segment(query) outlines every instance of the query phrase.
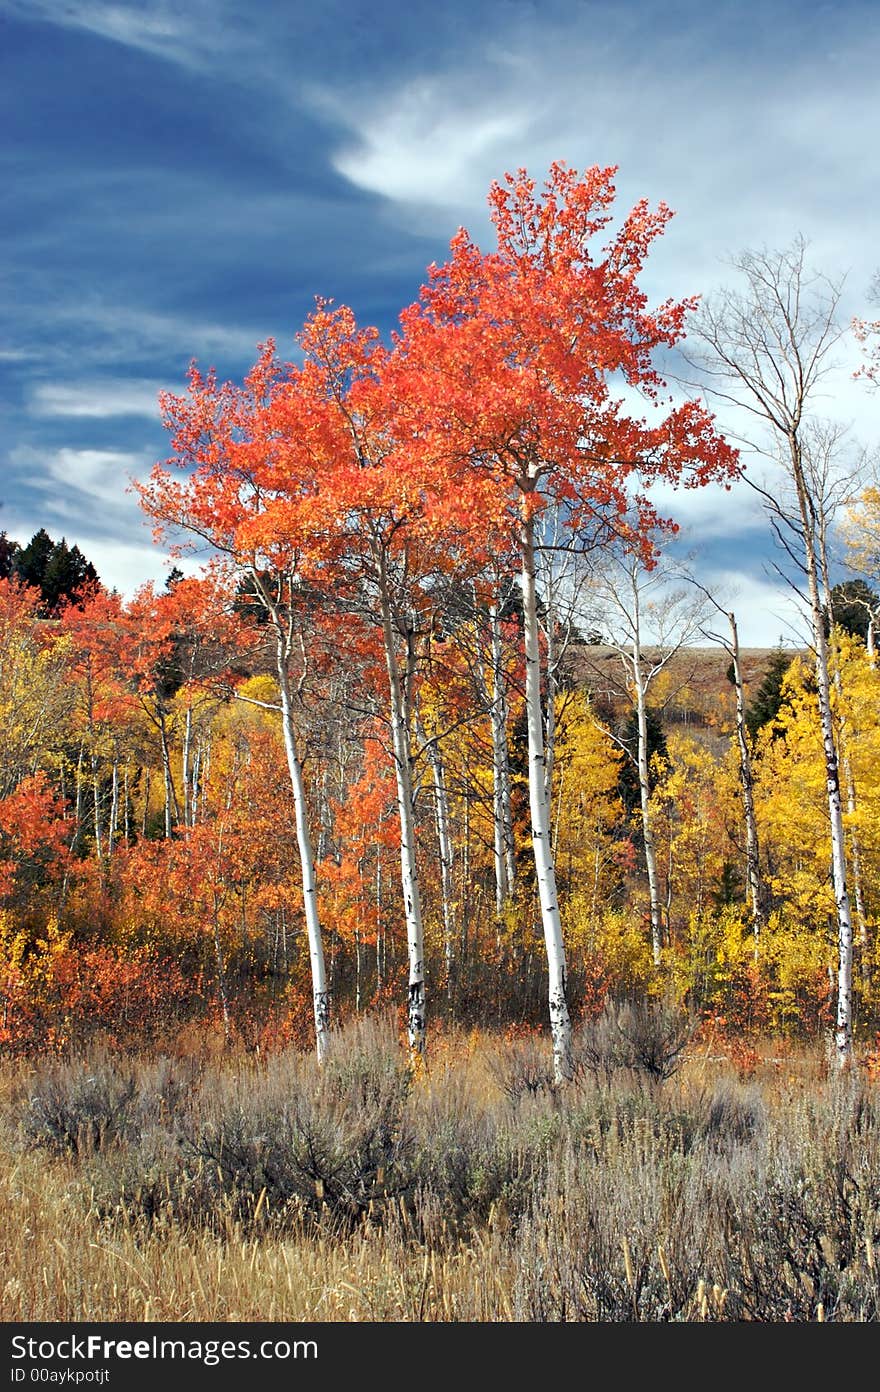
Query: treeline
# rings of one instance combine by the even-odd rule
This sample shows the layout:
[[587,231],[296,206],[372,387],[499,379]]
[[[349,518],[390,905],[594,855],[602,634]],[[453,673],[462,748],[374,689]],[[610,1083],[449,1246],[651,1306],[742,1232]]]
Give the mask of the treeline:
[[[0,580],[3,754],[0,760],[0,886],[2,890],[3,1044],[9,1050],[70,1046],[99,1033],[130,1043],[199,1025],[254,1047],[288,1039],[307,1045],[311,1030],[310,966],[295,825],[270,637],[238,594],[207,633],[201,583],[180,579],[125,604],[101,590],[47,620],[37,590]],[[732,686],[658,687],[650,721],[651,803],[662,912],[661,965],[654,965],[631,716],[606,710],[604,726],[578,674],[584,649],[576,643],[556,682],[551,823],[574,1013],[599,1011],[607,997],[671,989],[721,1029],[814,1032],[830,1023],[834,1001],[834,907],[825,849],[824,766],[809,662],[779,648],[748,706],[767,923],[757,939],[750,914]],[[454,624],[433,647],[418,695],[419,744],[414,757],[414,826],[425,919],[426,973],[435,1016],[464,1025],[539,1024],[547,987],[530,841],[520,617],[512,605],[493,633],[491,615],[459,606]],[[313,665],[291,668],[315,851],[317,905],[327,956],[327,988],[333,1021],[405,998],[408,966],[402,907],[393,751],[368,655],[333,632],[313,630],[307,639]],[[880,679],[862,637],[834,629],[843,696],[837,716],[848,732],[860,799],[850,823],[860,851],[860,915],[855,1018],[862,1035],[877,1029],[875,905],[880,884]],[[493,786],[492,642],[496,679],[504,693],[509,824]],[[663,722],[664,701],[688,699],[694,716],[686,730]]]

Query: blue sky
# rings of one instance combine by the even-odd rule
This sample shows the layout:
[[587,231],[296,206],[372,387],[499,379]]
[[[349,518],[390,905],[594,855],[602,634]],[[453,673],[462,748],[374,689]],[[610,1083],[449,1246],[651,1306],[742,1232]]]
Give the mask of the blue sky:
[[[489,244],[485,196],[492,178],[521,165],[540,178],[553,158],[577,166],[617,163],[621,212],[642,195],[669,203],[678,214],[652,256],[645,284],[654,297],[711,291],[734,278],[723,259],[749,246],[785,246],[797,232],[809,238],[811,262],[835,276],[847,273],[842,315],[870,312],[867,290],[880,261],[876,236],[880,165],[880,9],[874,1],[738,4],[501,0],[368,4],[347,0],[177,0],[0,0],[0,107],[5,197],[0,214],[3,313],[0,334],[0,527],[23,542],[40,526],[81,546],[106,582],[126,591],[169,570],[126,487],[169,451],[155,402],[159,388],[180,389],[191,357],[235,379],[252,363],[257,343],[273,334],[284,354],[318,294],[351,303],[359,318],[388,331],[460,224]],[[748,489],[684,496],[673,504],[703,577],[736,607],[746,645],[798,637],[789,596],[774,575],[771,534]],[[825,412],[852,423],[856,437],[873,444],[878,401],[851,379],[858,349],[845,339]]]

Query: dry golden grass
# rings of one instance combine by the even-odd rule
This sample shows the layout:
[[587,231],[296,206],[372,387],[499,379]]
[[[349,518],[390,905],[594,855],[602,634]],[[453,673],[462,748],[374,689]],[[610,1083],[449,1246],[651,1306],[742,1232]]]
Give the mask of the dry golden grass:
[[[470,1035],[440,1043],[429,1072],[402,1096],[387,1164],[397,1175],[396,1188],[375,1158],[361,1209],[348,1209],[318,1184],[311,1205],[292,1186],[289,1199],[268,1198],[262,1170],[216,1175],[210,1191],[185,1156],[196,1155],[205,1126],[243,1115],[254,1131],[307,1095],[319,1121],[328,1096],[310,1061],[289,1056],[263,1063],[240,1058],[207,1064],[174,1117],[162,1121],[175,1145],[157,1152],[143,1091],[132,1103],[132,1122],[73,1153],[42,1139],[30,1099],[47,1088],[47,1068],[10,1066],[0,1073],[0,1315],[4,1321],[254,1322],[821,1319],[876,1320],[880,1303],[875,1245],[880,1242],[880,1100],[875,1083],[828,1077],[823,1051],[766,1046],[748,1079],[739,1078],[731,1060],[706,1048],[691,1051],[678,1074],[661,1086],[628,1074],[601,1084],[587,1078],[561,1095],[534,1083],[534,1055],[522,1055],[527,1087],[517,1096],[509,1058],[520,1046]],[[342,1045],[332,1097],[366,1113],[385,1098],[402,1058],[386,1040]],[[153,1166],[158,1153],[166,1157],[154,1186],[168,1198],[146,1210],[130,1180],[132,1165]],[[152,1063],[101,1060],[105,1074],[135,1069],[153,1086]],[[78,1072],[55,1071],[56,1096],[73,1096]],[[332,1126],[350,1115],[330,1109]],[[353,1130],[345,1144],[362,1144]]]
[[2,1317],[4,1321],[478,1321],[510,1317],[511,1256],[491,1228],[458,1250],[430,1251],[413,1239],[405,1221],[393,1222],[383,1229],[366,1226],[349,1238],[324,1235],[283,1238],[245,1237],[231,1229],[228,1237],[156,1227],[148,1237],[123,1227],[111,1232],[94,1211],[84,1210],[70,1192],[71,1168],[30,1156],[11,1163],[6,1155],[0,1187],[0,1250],[3,1264]]

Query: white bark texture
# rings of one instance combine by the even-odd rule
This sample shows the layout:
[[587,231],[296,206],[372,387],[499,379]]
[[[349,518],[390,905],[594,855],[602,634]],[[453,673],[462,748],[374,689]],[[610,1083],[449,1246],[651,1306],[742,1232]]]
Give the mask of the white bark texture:
[[755,955],[757,960],[760,937],[765,921],[763,888],[760,875],[759,844],[755,811],[752,766],[746,728],[744,691],[739,656],[738,630],[734,613],[730,611],[728,618],[731,635],[730,642],[735,694],[735,724],[740,764],[740,784],[746,835],[747,876],[752,910]]
[[294,802],[297,843],[301,866],[303,900],[310,959],[317,1059],[320,1063],[325,1058],[329,1044],[330,1004],[317,902],[317,891],[314,861],[301,766],[297,751],[285,646],[283,638],[279,633],[277,653],[277,666],[282,708],[283,735]]
[[442,911],[447,998],[451,1004],[454,976],[455,912],[453,894],[454,849],[450,829],[449,805],[444,764],[438,741],[435,736],[428,744],[434,788],[435,813],[441,876]]
[[406,689],[400,671],[384,559],[380,555],[377,559],[379,571],[383,637],[389,682],[390,710],[400,832],[401,878],[407,936],[409,974],[408,979],[407,1022],[409,1049],[414,1060],[424,1055],[426,1047],[426,1000],[424,966],[424,938],[418,870],[416,856],[412,769],[410,691],[414,670],[413,641],[408,641],[407,655]]
[[491,641],[491,668],[492,672],[491,715],[493,762],[493,808],[496,896],[496,910],[500,918],[506,902],[513,894],[515,886],[515,868],[511,805],[510,775],[507,736],[507,702],[502,661],[502,645],[500,619],[497,605],[492,605],[489,610]]
[[520,523],[521,572],[526,670],[526,703],[528,738],[528,774],[533,852],[549,974],[549,1008],[555,1081],[561,1083],[571,1078],[573,1069],[571,1023],[567,999],[566,963],[550,835],[550,820],[545,779],[546,775],[541,690],[541,671],[538,629],[533,519],[524,515]]
[[805,481],[797,433],[793,431],[789,437],[791,470],[796,490],[803,534],[815,662],[817,693],[825,766],[831,840],[832,876],[838,923],[837,1011],[835,1037],[836,1061],[839,1067],[846,1067],[852,1055],[852,981],[853,935],[847,877],[839,762],[832,712],[825,610],[820,595],[813,510]]
[[633,644],[632,660],[637,706],[638,729],[637,748],[637,764],[644,849],[649,891],[649,902],[653,961],[656,967],[661,964],[662,940],[662,924],[655,847],[650,802],[650,789],[647,744],[647,709],[645,685],[641,670],[641,655],[637,639]]

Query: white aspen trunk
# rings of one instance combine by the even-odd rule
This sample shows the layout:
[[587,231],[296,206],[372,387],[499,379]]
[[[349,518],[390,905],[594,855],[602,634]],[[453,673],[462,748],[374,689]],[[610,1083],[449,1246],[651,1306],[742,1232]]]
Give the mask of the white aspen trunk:
[[310,959],[317,1059],[320,1063],[324,1060],[329,1044],[329,1026],[330,1004],[318,911],[314,859],[309,828],[305,792],[296,744],[287,662],[287,647],[283,633],[279,629],[277,637],[277,669],[282,708],[282,730],[294,801],[297,842],[301,868],[304,911]]
[[400,832],[401,875],[408,948],[408,996],[407,1011],[409,1047],[414,1060],[424,1055],[426,1046],[426,1000],[424,970],[424,938],[415,842],[410,719],[410,697],[414,666],[413,638],[408,637],[406,663],[406,692],[402,679],[397,655],[384,554],[377,554],[376,559],[379,573],[382,628],[389,683],[390,707]]
[[544,773],[545,797],[549,815],[552,808],[552,789],[555,752],[556,719],[555,704],[557,685],[555,674],[555,665],[552,605],[552,601],[548,606],[546,632],[546,658],[545,665],[547,690],[544,729],[545,769]]
[[550,837],[550,823],[547,794],[538,627],[533,520],[524,507],[520,525],[521,568],[526,674],[526,703],[529,760],[528,769],[532,843],[549,975],[549,1010],[554,1062],[554,1077],[557,1084],[570,1080],[573,1072],[571,1025],[566,993],[566,963]]
[[75,829],[71,849],[77,849],[79,844],[82,833],[83,807],[83,785],[82,772],[84,751],[82,743],[79,752],[75,783]]
[[496,894],[496,907],[500,917],[507,899],[513,896],[515,888],[515,862],[511,807],[510,769],[507,735],[508,711],[502,660],[502,642],[499,609],[496,603],[489,608],[491,640],[491,664],[492,676],[491,711],[493,762],[493,794]]
[[201,799],[201,808],[200,819],[204,821],[208,808],[210,764],[211,760],[211,744],[209,740],[204,748],[200,766],[199,782]]
[[654,836],[650,805],[650,791],[647,746],[647,711],[645,685],[641,669],[641,657],[638,633],[638,620],[636,620],[632,654],[632,663],[637,705],[638,731],[637,766],[640,794],[640,804],[645,858],[648,882],[652,948],[654,964],[659,967],[661,963],[662,935],[661,907],[659,893]]
[[164,713],[160,711],[158,721],[160,733],[163,775],[164,794],[165,838],[170,839],[174,822],[179,819],[179,815],[173,781],[169,743]]
[[328,768],[325,763],[321,777],[319,791],[319,802],[317,860],[322,861],[326,857],[329,838],[330,824],[330,815],[328,799]]
[[145,783],[142,815],[141,822],[141,834],[142,840],[146,838],[147,825],[151,784],[151,775],[148,767],[145,771],[144,783]]
[[453,992],[454,960],[455,916],[453,898],[453,881],[454,851],[451,837],[448,798],[442,755],[436,737],[428,745],[434,786],[435,814],[441,875],[441,889],[447,1000],[451,1005]]
[[793,432],[789,438],[790,454],[802,525],[815,654],[817,692],[825,765],[831,839],[832,876],[837,913],[838,939],[837,1007],[835,1037],[836,1063],[840,1069],[848,1067],[852,1057],[852,978],[853,934],[847,880],[843,818],[838,758],[831,703],[828,656],[824,610],[820,598],[814,522],[803,471],[797,434]]
[[471,843],[470,799],[467,786],[465,786],[463,800],[464,804],[463,815],[463,835],[460,884],[461,888],[459,899],[461,907],[461,921],[458,953],[459,975],[461,980],[467,960],[469,948],[469,929],[471,909],[470,891]]
[[127,757],[124,769],[123,780],[123,830],[124,844],[127,849],[130,845],[130,797],[129,774],[129,762]]
[[735,727],[739,754],[741,795],[746,833],[747,874],[752,912],[755,961],[758,959],[760,935],[765,925],[764,894],[760,874],[759,844],[754,802],[754,787],[750,752],[747,737],[745,717],[745,702],[739,655],[738,631],[734,612],[727,615],[731,633],[731,650],[735,695]]
[[[863,980],[870,981],[870,947],[862,884],[862,869],[860,841],[855,825],[857,802],[855,782],[848,745],[848,733],[843,704],[843,685],[838,651],[835,643],[832,655],[831,669],[838,710],[838,735],[840,759],[846,793],[847,811],[850,821],[849,837],[854,907],[861,951],[861,973]],[[823,597],[827,612],[831,616],[831,587],[827,548],[826,527],[820,526],[818,538]]]
[[191,825],[195,827],[198,816],[202,751],[201,738],[197,743],[193,758],[192,771],[192,782],[191,805]]
[[[558,858],[558,847],[565,782],[564,769],[559,779],[556,801],[556,813],[553,822],[552,844],[553,849],[554,863]],[[551,799],[548,792],[548,804]]]
[[376,903],[376,982],[377,996],[381,991],[384,980],[383,964],[384,946],[384,935],[382,917],[382,890],[381,853],[377,847],[376,860],[375,893]]
[[594,857],[594,870],[591,900],[591,918],[595,919],[598,908],[598,898],[600,882],[600,872],[601,868],[600,851],[599,829],[597,826],[596,831],[596,841]]
[[862,973],[864,977],[870,977],[869,938],[863,895],[861,849],[858,834],[855,828],[855,816],[857,809],[857,799],[855,781],[848,746],[848,733],[842,705],[843,695],[840,667],[836,655],[833,665],[833,682],[840,713],[838,724],[838,734],[840,761],[846,794],[847,812],[850,819],[849,841],[852,873],[853,901],[861,951]]
[[[855,782],[850,758],[844,742],[847,733],[842,726],[840,734],[842,747],[842,762],[847,801],[847,812],[850,818],[850,849],[852,868],[853,896],[861,954],[861,975],[864,980],[870,980],[870,945],[864,899],[860,840],[853,824],[857,806]],[[839,673],[835,671],[835,682],[839,684]]]
[[362,1008],[361,993],[362,967],[361,935],[359,926],[356,926],[354,932],[356,959],[356,1013],[360,1013]]
[[118,828],[119,792],[119,782],[118,759],[114,754],[112,773],[112,787],[110,812],[108,832],[107,849],[108,858],[112,857]]
[[97,767],[98,769],[97,757],[93,755],[91,759],[93,802],[95,845],[96,856],[99,863],[103,861],[103,827],[102,822],[100,788]]
[[181,772],[183,788],[184,805],[183,816],[184,826],[189,827],[193,826],[192,808],[192,774],[191,757],[192,735],[192,707],[188,703],[185,714],[185,721],[182,751],[182,761]]

